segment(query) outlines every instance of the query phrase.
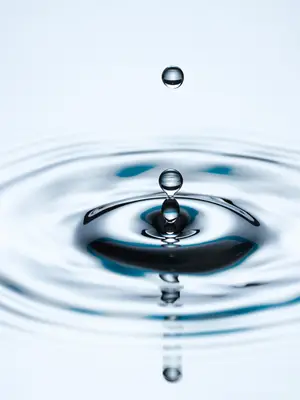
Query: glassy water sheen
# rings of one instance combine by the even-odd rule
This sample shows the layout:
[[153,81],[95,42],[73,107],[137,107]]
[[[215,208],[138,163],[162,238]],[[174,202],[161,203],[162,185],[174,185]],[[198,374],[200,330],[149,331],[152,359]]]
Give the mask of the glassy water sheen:
[[[1,158],[0,180],[1,266],[0,274],[1,308],[1,328],[57,336],[63,331],[79,337],[92,337],[97,341],[107,335],[120,341],[133,337],[138,341],[163,343],[163,376],[172,383],[182,377],[181,356],[186,349],[204,346],[223,346],[227,343],[241,341],[247,345],[261,337],[271,338],[273,334],[298,321],[300,315],[299,298],[300,283],[298,238],[300,229],[300,214],[298,200],[300,193],[299,154],[295,151],[233,140],[205,137],[186,144],[136,143],[126,149],[117,149],[96,141],[52,142],[19,149]],[[158,179],[162,170],[175,167],[183,175],[183,185],[175,198],[168,198],[159,186]],[[93,229],[82,230],[84,217],[88,218]]]

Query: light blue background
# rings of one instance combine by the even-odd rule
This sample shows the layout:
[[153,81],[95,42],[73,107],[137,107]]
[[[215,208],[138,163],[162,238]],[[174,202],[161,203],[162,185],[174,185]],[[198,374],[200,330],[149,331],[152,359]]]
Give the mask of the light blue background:
[[[54,0],[50,1],[2,0],[0,10],[0,130],[2,150],[32,140],[54,135],[94,133],[100,140],[109,137],[120,140],[150,136],[166,137],[198,135],[211,129],[221,135],[232,132],[245,139],[260,137],[273,143],[283,143],[299,147],[300,59],[300,2],[295,0],[207,1],[134,1]],[[161,377],[161,348],[136,347],[132,344],[115,346],[104,343],[96,348],[88,343],[69,343],[67,333],[64,341],[15,336],[0,331],[0,398],[4,400],[119,399],[190,399],[194,397],[207,400],[223,399],[299,399],[299,343],[297,337],[277,337],[277,345],[265,343],[255,345],[224,348],[211,353],[204,349],[191,351],[183,360],[184,380],[178,385],[167,384]],[[180,66],[185,72],[185,82],[181,88],[173,91],[165,88],[159,79],[163,68],[171,64]]]

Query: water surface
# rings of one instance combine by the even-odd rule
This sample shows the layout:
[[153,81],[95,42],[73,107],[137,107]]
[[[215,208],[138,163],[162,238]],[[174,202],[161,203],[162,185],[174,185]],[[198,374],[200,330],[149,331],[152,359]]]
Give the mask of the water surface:
[[[300,312],[299,234],[300,228],[300,215],[298,201],[300,192],[299,153],[295,150],[208,136],[184,143],[141,142],[128,145],[126,150],[108,146],[97,140],[52,141],[19,148],[1,158],[0,185],[0,250],[1,330],[46,337],[50,340],[58,340],[67,333],[72,340],[92,340],[100,343],[107,337],[121,344],[132,337],[137,346],[161,345],[164,368],[181,368],[181,357],[187,351],[196,351],[200,348],[224,348],[230,343],[251,346],[263,337],[272,343],[272,339],[293,325],[297,329]],[[180,274],[175,281],[162,280],[158,273],[141,270],[133,265],[123,266],[109,259],[103,260],[77,246],[75,232],[87,211],[95,207],[136,196],[148,196],[159,191],[158,176],[166,168],[178,168],[184,177],[183,193],[191,193],[228,199],[258,219],[268,230],[268,240],[231,268],[204,274]],[[210,221],[213,229],[221,232],[226,228],[225,221],[213,213]],[[131,222],[122,215],[117,226],[113,227],[126,236],[126,224]],[[173,369],[170,376],[177,376]]]

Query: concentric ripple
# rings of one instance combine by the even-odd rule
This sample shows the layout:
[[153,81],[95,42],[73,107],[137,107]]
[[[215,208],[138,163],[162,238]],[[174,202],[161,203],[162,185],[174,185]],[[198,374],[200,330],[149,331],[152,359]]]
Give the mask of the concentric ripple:
[[[146,143],[130,145],[130,150],[118,151],[98,141],[53,142],[19,149],[1,158],[0,181],[0,250],[1,256],[0,279],[0,321],[2,328],[33,332],[47,332],[51,335],[67,329],[69,333],[105,335],[151,339],[164,338],[189,342],[193,338],[201,343],[214,342],[237,336],[252,338],[255,332],[270,332],[298,321],[300,314],[299,300],[300,284],[299,262],[300,256],[298,242],[300,227],[300,214],[297,200],[300,194],[299,153],[242,142],[213,138],[205,138],[185,147]],[[180,307],[170,304],[164,307],[160,298],[170,285],[160,279],[157,273],[131,265],[122,265],[109,258],[101,260],[77,245],[76,232],[85,214],[96,207],[140,196],[149,198],[159,191],[157,179],[161,171],[167,168],[179,168],[184,178],[184,187],[180,193],[183,204],[188,193],[227,200],[258,220],[267,229],[257,249],[232,268],[218,269],[209,274],[183,275],[174,284],[180,293]],[[214,237],[222,236],[228,227],[223,209],[214,210],[208,206],[205,214]],[[115,214],[113,226],[108,226],[125,241],[130,239],[123,216]],[[165,320],[174,327],[166,332]],[[143,214],[143,200],[139,205],[139,215]]]
[[[190,194],[177,196],[177,201],[173,200],[178,208],[178,216],[173,224],[167,226],[173,233],[165,235],[165,220],[161,211],[161,204],[165,199],[162,194],[153,194],[129,199],[104,205],[87,212],[83,220],[79,225],[77,235],[79,246],[98,257],[104,265],[107,261],[116,263],[114,267],[119,269],[123,266],[148,270],[148,273],[177,273],[184,274],[191,273],[195,274],[211,273],[240,264],[266,240],[267,232],[253,216],[235,205],[229,200],[216,197]],[[120,230],[120,221],[122,225]]]

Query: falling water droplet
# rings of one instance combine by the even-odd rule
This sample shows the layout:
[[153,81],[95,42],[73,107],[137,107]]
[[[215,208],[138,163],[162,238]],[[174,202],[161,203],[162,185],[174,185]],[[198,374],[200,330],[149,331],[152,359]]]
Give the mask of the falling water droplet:
[[167,169],[161,173],[159,179],[159,184],[162,190],[166,193],[168,197],[173,197],[180,189],[183,183],[183,178],[179,171],[175,169]]
[[179,203],[173,198],[167,198],[162,205],[161,211],[166,222],[171,223],[175,222],[179,215],[180,210]]
[[162,80],[165,85],[169,88],[179,88],[182,84],[184,80],[184,75],[182,70],[178,67],[174,66],[170,66],[170,67],[165,68],[162,74]]
[[167,381],[172,382],[176,382],[181,378],[182,374],[180,369],[176,368],[165,368],[163,371],[163,375]]

